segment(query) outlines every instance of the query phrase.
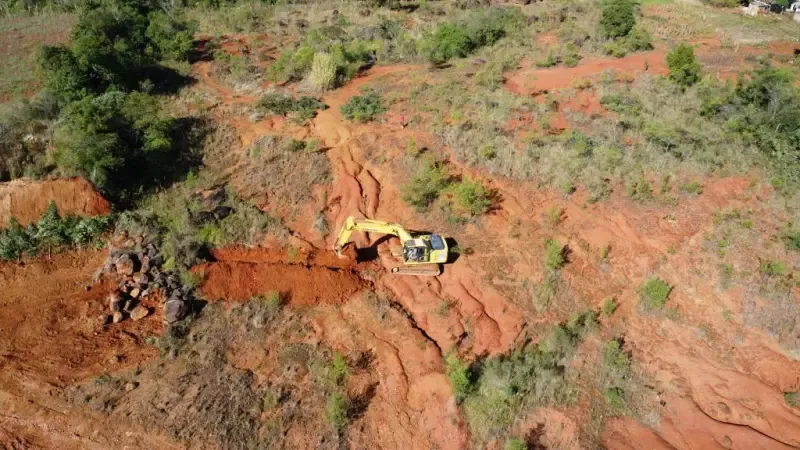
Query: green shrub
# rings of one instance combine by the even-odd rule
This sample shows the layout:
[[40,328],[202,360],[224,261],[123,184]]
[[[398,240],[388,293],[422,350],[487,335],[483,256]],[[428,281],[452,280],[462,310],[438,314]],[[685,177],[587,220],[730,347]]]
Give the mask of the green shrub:
[[605,390],[604,397],[609,406],[614,410],[624,410],[626,406],[625,392],[622,388],[618,387],[612,387]]
[[15,217],[11,217],[6,228],[0,232],[0,259],[11,261],[18,260],[25,254],[32,255],[36,254],[37,250],[36,238],[19,224]]
[[760,264],[759,268],[759,272],[769,277],[780,277],[785,275],[788,273],[788,269],[785,264],[779,261],[765,261]]
[[666,60],[669,71],[669,79],[682,86],[690,86],[696,83],[700,80],[700,76],[701,68],[695,56],[693,46],[686,44],[679,44],[666,56]]
[[327,90],[333,88],[336,80],[337,67],[332,55],[324,52],[315,54],[309,77],[312,86],[319,90]]
[[348,411],[350,403],[349,398],[345,395],[338,392],[333,392],[329,398],[326,407],[326,413],[329,421],[334,428],[338,433],[342,433],[348,425]]
[[691,181],[680,185],[680,191],[688,194],[702,194],[703,190],[702,184],[698,181]]
[[611,316],[616,310],[618,306],[616,300],[612,297],[607,297],[604,301],[602,305],[601,310],[602,314],[607,317]]
[[794,392],[784,392],[783,396],[786,404],[792,408],[796,408],[800,407],[800,392],[792,391]]
[[450,352],[445,357],[445,366],[455,398],[460,403],[471,393],[474,387],[473,381],[470,377],[469,365],[458,358],[457,354]]
[[653,196],[653,192],[652,187],[646,179],[642,178],[639,178],[627,184],[626,189],[628,197],[637,202],[646,202],[652,200]]
[[555,66],[558,62],[558,60],[551,50],[544,59],[536,61],[535,64],[537,67],[544,68]]
[[193,28],[176,14],[166,15],[155,2],[144,1],[128,2],[110,0],[102,2],[90,2],[83,8],[79,8],[78,20],[73,29],[69,46],[42,47],[38,57],[38,63],[47,88],[66,101],[75,101],[91,94],[101,94],[109,90],[132,90],[137,88],[146,76],[146,69],[162,58],[185,60],[192,48]]
[[604,364],[610,368],[619,371],[625,372],[629,370],[631,365],[631,361],[629,355],[624,351],[621,339],[613,339],[606,342],[603,349]]
[[441,194],[451,183],[452,179],[447,169],[444,165],[437,163],[431,163],[422,167],[403,188],[402,199],[413,207],[418,211],[425,211]]
[[634,26],[636,22],[634,12],[635,2],[632,0],[606,0],[603,5],[602,14],[599,24],[600,34],[604,37],[613,39],[627,36]]
[[283,94],[275,93],[271,93],[263,96],[256,105],[261,109],[272,114],[285,116],[294,112],[299,120],[309,120],[315,117],[318,110],[324,110],[327,106],[317,98],[313,97],[303,96],[296,98]]
[[379,115],[386,111],[386,109],[383,104],[382,97],[376,92],[372,91],[360,96],[354,96],[345,104],[340,107],[341,111],[344,117],[348,120],[360,122],[365,122],[372,121]]
[[509,439],[508,439],[505,446],[505,450],[529,450],[526,442],[519,438],[514,437]]
[[671,286],[663,280],[659,278],[655,278],[647,281],[640,291],[640,302],[647,311],[659,310],[663,308],[672,290]]
[[653,48],[652,43],[652,39],[646,29],[637,26],[632,29],[629,34],[624,37],[608,42],[604,45],[604,50],[606,54],[619,58],[623,57],[632,52],[650,50]]
[[545,267],[551,270],[557,270],[561,268],[565,262],[565,246],[563,246],[553,239],[547,239],[545,242],[545,248],[544,257]]
[[781,237],[784,243],[787,250],[794,251],[800,251],[800,230],[789,227],[786,231],[784,231]]
[[460,209],[474,216],[485,214],[492,206],[492,200],[488,191],[479,180],[464,180],[451,187],[456,205]]
[[16,219],[12,217],[4,230],[0,231],[0,259],[9,260],[18,260],[25,254],[33,256],[46,249],[50,256],[52,251],[71,246],[80,247],[93,243],[111,226],[112,218],[97,216],[98,217],[81,218],[74,216],[62,217],[54,201],[50,201],[47,208],[36,225],[30,224],[27,229],[22,227]]
[[492,45],[511,32],[524,26],[525,17],[518,8],[495,7],[473,12],[464,19],[458,22],[447,22],[439,24],[433,32],[426,35],[419,41],[419,52],[427,58],[432,64],[442,64],[453,58],[462,58],[471,54],[478,48]]

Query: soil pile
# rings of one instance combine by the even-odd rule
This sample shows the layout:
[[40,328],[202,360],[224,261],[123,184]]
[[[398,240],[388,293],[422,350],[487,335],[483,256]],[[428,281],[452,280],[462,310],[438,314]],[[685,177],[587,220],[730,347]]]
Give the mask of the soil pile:
[[55,201],[62,215],[71,214],[84,217],[109,214],[111,210],[110,204],[87,180],[79,178],[37,181],[20,179],[6,183],[0,184],[0,227],[4,227],[10,218],[14,217],[23,225],[37,221],[46,209],[50,201]]

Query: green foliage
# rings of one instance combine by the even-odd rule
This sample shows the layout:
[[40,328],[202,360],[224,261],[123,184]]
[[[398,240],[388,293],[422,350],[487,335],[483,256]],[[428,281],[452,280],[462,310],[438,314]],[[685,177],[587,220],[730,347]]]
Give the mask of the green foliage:
[[552,239],[547,239],[545,242],[545,246],[544,257],[545,267],[553,271],[561,268],[565,262],[565,246]]
[[603,5],[602,13],[599,25],[600,34],[604,37],[613,39],[627,36],[634,26],[636,22],[635,15],[635,9],[636,3],[632,0],[606,0]]
[[521,439],[516,437],[508,439],[505,446],[505,450],[527,450],[528,448],[527,443]]
[[163,58],[186,60],[192,47],[193,30],[187,22],[174,15],[164,14],[157,2],[146,0],[123,1],[119,0],[98,0],[85,2],[85,7],[79,9],[78,20],[74,28],[69,46],[43,47],[38,58],[40,68],[44,76],[46,86],[66,101],[75,101],[92,94],[99,94],[111,90],[133,90],[147,77],[144,69]]
[[605,53],[618,58],[622,57],[632,52],[652,50],[652,38],[645,28],[636,25],[626,36],[607,42],[604,46]]
[[360,122],[367,122],[375,120],[376,117],[386,111],[386,109],[383,104],[382,98],[379,93],[371,91],[363,95],[354,96],[345,104],[340,107],[341,111],[344,117],[348,120]]
[[473,381],[471,378],[469,365],[457,357],[457,354],[450,352],[445,357],[445,366],[448,378],[449,378],[454,395],[456,399],[459,403],[469,396],[474,388]]
[[695,56],[693,46],[686,44],[679,44],[666,56],[666,60],[669,71],[669,79],[682,86],[690,86],[696,83],[700,80],[701,72],[701,67]]
[[20,225],[21,224],[13,216],[9,221],[8,225],[4,230],[0,231],[0,259],[12,261],[20,259],[23,254],[34,255],[37,250],[36,237],[30,233]]
[[698,181],[694,180],[683,184],[680,187],[681,192],[689,194],[701,194],[703,191],[703,185]]
[[337,432],[342,433],[348,424],[348,419],[347,414],[350,403],[349,398],[345,395],[338,392],[333,392],[329,398],[326,407],[326,413],[329,421],[336,430]]
[[96,97],[86,97],[69,105],[64,112],[62,122],[56,132],[56,144],[55,161],[65,173],[85,176],[106,193],[122,195],[122,191],[133,189],[145,182],[164,179],[175,163],[172,136],[173,121],[161,113],[160,105],[154,97],[141,93],[109,92]]
[[672,287],[665,281],[659,278],[655,278],[647,281],[640,291],[640,301],[644,308],[649,311],[662,310],[672,290]]
[[320,52],[315,54],[312,64],[309,79],[314,87],[319,90],[327,90],[333,88],[336,80],[337,66],[331,54],[323,52]]
[[473,216],[482,215],[489,211],[493,203],[489,192],[479,180],[462,180],[451,187],[456,206],[462,210]]
[[601,308],[602,315],[606,317],[610,317],[616,310],[618,306],[617,301],[612,297],[607,297],[604,301]]
[[779,261],[762,261],[759,267],[759,272],[769,277],[780,277],[785,275],[788,273],[788,269],[786,265]]
[[653,192],[652,187],[648,181],[644,178],[640,177],[627,184],[626,189],[627,195],[633,200],[642,203],[652,200],[653,196]]
[[558,59],[551,50],[544,59],[538,60],[534,63],[537,67],[544,68],[555,66],[558,62]]
[[521,28],[525,22],[525,17],[518,8],[496,7],[471,12],[466,18],[457,22],[446,22],[439,24],[433,32],[426,35],[419,41],[419,52],[427,58],[432,64],[442,64],[453,58],[463,58],[473,53],[479,48],[492,45],[502,38]]
[[58,249],[71,246],[82,247],[93,243],[111,226],[111,217],[98,217],[81,218],[73,216],[62,217],[55,202],[51,201],[36,225],[30,224],[26,230],[13,216],[9,221],[8,226],[0,232],[0,259],[9,260],[19,260],[25,253],[32,256],[46,249],[51,254],[53,249]]
[[342,385],[346,379],[349,374],[349,370],[347,362],[343,356],[339,352],[334,352],[333,356],[329,375],[332,382],[337,385]]
[[315,117],[318,110],[323,110],[328,107],[316,97],[302,96],[297,98],[287,95],[275,93],[271,93],[263,96],[259,101],[257,107],[272,114],[285,116],[293,112],[299,120],[309,120]]
[[568,378],[569,361],[583,338],[595,330],[597,325],[595,313],[587,311],[572,317],[569,322],[552,327],[537,345],[529,342],[507,355],[490,358],[482,365],[473,389],[463,402],[466,419],[475,438],[480,444],[504,434],[520,409],[551,405],[564,407],[575,400],[577,391]]
[[425,211],[441,194],[451,183],[452,179],[446,167],[440,163],[432,162],[422,167],[403,188],[402,199],[413,207],[418,211]]
[[793,391],[791,392],[784,392],[783,395],[785,403],[792,408],[796,408],[800,407],[800,392]]
[[783,241],[787,250],[796,251],[800,251],[800,229],[795,229],[790,226],[783,232],[781,238]]

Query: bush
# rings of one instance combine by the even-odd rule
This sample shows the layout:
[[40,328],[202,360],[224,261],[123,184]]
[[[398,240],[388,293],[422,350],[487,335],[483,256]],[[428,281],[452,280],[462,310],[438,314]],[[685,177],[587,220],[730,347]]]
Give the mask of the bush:
[[329,398],[326,407],[326,413],[329,421],[338,433],[342,433],[348,424],[348,411],[350,403],[349,398],[345,395],[338,392],[333,392]]
[[488,191],[480,181],[463,180],[452,187],[453,196],[457,207],[471,215],[475,216],[484,214],[489,211],[493,203]]
[[601,311],[604,316],[608,317],[612,315],[616,310],[618,306],[616,301],[613,297],[609,297],[604,300],[602,306]]
[[784,392],[783,396],[786,404],[791,407],[794,408],[800,407],[800,392]]
[[360,122],[365,122],[372,121],[379,115],[387,110],[383,105],[382,97],[376,92],[372,91],[368,93],[360,96],[354,96],[345,104],[340,107],[341,111],[344,117],[348,120]]
[[446,167],[441,164],[435,162],[426,165],[419,170],[403,188],[402,199],[420,212],[425,211],[441,194],[451,183],[451,177]]
[[603,5],[601,19],[599,24],[600,34],[604,37],[613,39],[627,36],[634,26],[636,22],[634,12],[634,8],[635,4],[633,0],[606,0]]
[[419,50],[432,64],[442,64],[453,58],[462,58],[471,54],[479,48],[492,45],[511,32],[523,26],[525,22],[525,17],[518,8],[495,7],[473,12],[464,19],[458,22],[448,22],[438,25],[432,34],[428,34],[419,41]]
[[528,446],[526,442],[519,438],[514,437],[509,439],[506,443],[505,450],[527,450]]
[[311,68],[309,79],[312,85],[315,88],[319,90],[327,90],[333,88],[336,80],[336,76],[337,68],[332,56],[330,54],[323,52],[315,54]]
[[561,268],[565,262],[565,258],[564,254],[565,250],[565,246],[563,246],[553,239],[547,239],[545,242],[545,250],[544,255],[545,267],[553,271]]
[[455,398],[460,403],[471,393],[474,387],[473,381],[470,377],[469,365],[459,359],[455,353],[448,353],[445,357],[445,366]]
[[568,377],[569,359],[575,352],[581,340],[596,329],[596,316],[592,311],[574,315],[568,323],[552,327],[541,340],[539,344],[528,342],[509,354],[488,359],[482,366],[470,393],[463,403],[466,418],[473,436],[481,443],[503,433],[511,425],[516,414],[521,407],[532,407],[552,405],[564,407],[574,401],[577,391],[571,384]]
[[259,101],[257,107],[272,114],[284,116],[294,112],[299,120],[309,120],[315,117],[318,110],[323,110],[328,107],[317,98],[313,97],[303,96],[296,99],[288,95],[276,93],[271,93],[263,96]]
[[605,53],[612,56],[620,58],[632,52],[650,50],[653,48],[652,43],[652,39],[649,33],[643,27],[635,26],[626,37],[619,38],[605,44],[604,49]]
[[173,121],[161,112],[160,105],[154,97],[141,93],[109,92],[96,97],[86,97],[69,105],[64,112],[62,122],[56,132],[55,141],[56,147],[55,160],[59,167],[68,174],[81,175],[90,180],[106,194],[123,195],[125,190],[135,190],[144,183],[164,179],[175,166],[172,136]]
[[794,251],[800,251],[800,230],[789,227],[786,231],[784,231],[781,237],[784,243],[787,250]]
[[70,46],[43,47],[38,56],[39,66],[44,76],[46,87],[67,101],[75,101],[91,94],[100,94],[109,90],[132,90],[137,88],[143,79],[147,79],[146,69],[162,58],[186,60],[192,47],[193,30],[187,22],[174,15],[166,15],[155,2],[145,1],[130,2],[119,0],[109,0],[101,2],[87,2],[84,8],[80,8],[77,22],[73,29]]
[[9,260],[20,260],[24,254],[33,256],[46,249],[51,256],[53,251],[66,247],[73,246],[79,247],[94,243],[111,226],[112,218],[99,216],[87,218],[71,216],[62,217],[55,202],[52,200],[36,225],[32,224],[24,229],[13,216],[9,221],[8,226],[0,232],[0,259]]
[[666,57],[667,65],[669,69],[669,79],[682,86],[690,86],[699,81],[701,69],[699,64],[695,56],[693,46],[686,44],[678,44]]
[[655,278],[647,281],[640,291],[640,302],[647,311],[659,310],[663,308],[672,290],[671,286],[663,280],[659,278]]

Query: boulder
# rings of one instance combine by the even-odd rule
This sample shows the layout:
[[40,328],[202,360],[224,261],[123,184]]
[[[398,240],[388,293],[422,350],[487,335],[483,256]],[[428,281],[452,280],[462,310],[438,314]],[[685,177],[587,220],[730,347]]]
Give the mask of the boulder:
[[150,314],[150,309],[142,305],[138,305],[131,311],[130,316],[132,320],[137,321],[146,317]]
[[121,311],[122,305],[122,298],[119,291],[115,291],[108,295],[108,301],[110,312],[115,313]]
[[234,210],[232,207],[224,206],[218,206],[212,210],[212,212],[217,219],[218,220],[222,220],[224,219],[234,212]]
[[132,279],[134,283],[140,286],[145,285],[149,283],[149,278],[146,274],[141,272],[138,272],[133,275]]
[[164,317],[167,323],[173,323],[180,320],[184,318],[188,312],[188,306],[185,302],[175,299],[171,299],[166,302],[164,312]]
[[116,271],[120,274],[124,276],[130,276],[134,274],[135,268],[135,263],[131,256],[127,254],[122,254],[117,260],[115,264]]
[[122,312],[118,311],[116,312],[114,312],[112,316],[112,322],[116,324],[117,323],[121,322],[123,320],[123,316]]
[[137,299],[138,299],[141,293],[141,289],[137,287],[137,288],[132,289],[129,294],[132,298]]

